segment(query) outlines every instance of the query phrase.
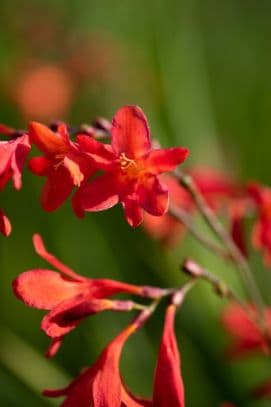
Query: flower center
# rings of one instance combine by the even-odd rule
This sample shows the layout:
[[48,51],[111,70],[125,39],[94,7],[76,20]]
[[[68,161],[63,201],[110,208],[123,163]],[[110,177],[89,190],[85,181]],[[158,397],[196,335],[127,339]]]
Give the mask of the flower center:
[[137,165],[135,161],[133,160],[128,158],[125,154],[126,153],[121,153],[119,159],[119,163],[122,171],[123,170],[125,171],[129,168],[134,167],[132,168],[137,169]]

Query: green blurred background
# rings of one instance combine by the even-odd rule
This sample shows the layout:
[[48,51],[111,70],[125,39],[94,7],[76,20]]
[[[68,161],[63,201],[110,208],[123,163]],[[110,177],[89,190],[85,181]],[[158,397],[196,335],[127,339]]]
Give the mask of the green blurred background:
[[[24,128],[30,119],[44,121],[63,119],[76,125],[100,116],[110,118],[119,107],[126,104],[136,104],[142,107],[148,117],[153,134],[164,146],[179,145],[188,146],[191,152],[187,165],[210,164],[215,168],[224,169],[242,180],[256,178],[268,184],[270,179],[269,173],[271,138],[271,52],[271,1],[235,0],[185,0],[177,1],[147,0],[36,1],[2,0],[0,10],[0,122]],[[132,230],[125,222],[120,208],[97,214],[89,214],[82,222],[75,217],[68,202],[54,214],[42,213],[38,200],[43,181],[25,173],[23,191],[15,192],[9,185],[1,194],[1,205],[13,223],[13,231],[8,239],[1,238],[0,273],[1,306],[0,345],[0,406],[40,406],[59,405],[60,400],[46,400],[39,395],[44,387],[54,388],[64,385],[84,367],[91,364],[104,346],[129,320],[131,316],[110,314],[98,315],[86,321],[67,337],[56,358],[47,362],[43,355],[49,342],[39,328],[42,312],[28,308],[13,297],[10,282],[23,270],[48,266],[34,254],[31,239],[34,232],[40,232],[50,250],[79,273],[94,277],[108,277],[136,283],[170,286],[181,284],[183,279],[177,268],[184,256],[191,255],[241,290],[233,269],[201,248],[188,236],[171,253],[164,250],[140,229]],[[228,341],[219,323],[219,313],[224,304],[204,285],[199,285],[191,294],[178,316],[176,326],[182,357],[182,366],[188,407],[217,407],[224,401],[231,401],[242,407],[268,407],[270,402],[250,402],[247,398],[249,390],[271,375],[270,360],[254,356],[238,362],[226,361],[222,353]],[[131,338],[123,353],[122,370],[128,384],[136,393],[147,396],[151,391],[152,376],[163,319],[163,305],[143,331]],[[260,256],[253,254],[252,261],[259,282],[268,302],[269,298],[270,275],[263,268]]]

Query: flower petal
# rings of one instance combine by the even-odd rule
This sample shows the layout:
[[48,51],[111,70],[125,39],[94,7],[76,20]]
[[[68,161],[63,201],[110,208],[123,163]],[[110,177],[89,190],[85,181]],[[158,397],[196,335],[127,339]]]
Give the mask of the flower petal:
[[144,183],[140,184],[137,191],[139,199],[139,203],[146,211],[152,215],[157,216],[161,216],[167,211],[169,203],[168,193],[167,189],[163,186],[155,176],[147,178],[146,176],[144,179]]
[[31,148],[29,141],[29,137],[28,135],[24,135],[22,136],[16,140],[17,143],[15,151],[11,159],[11,167],[13,174],[14,175],[12,175],[14,188],[18,190],[21,188],[22,184],[21,179],[23,166],[27,155]]
[[0,231],[6,238],[11,232],[11,225],[9,220],[3,211],[0,208]]
[[115,187],[114,178],[112,173],[106,173],[96,178],[91,182],[83,186],[80,192],[80,197],[76,198],[81,201],[81,208],[87,211],[100,211],[108,209],[114,206],[119,202],[119,198]]
[[[63,341],[63,337],[58,337],[60,338],[55,338],[51,340],[51,344],[49,346],[47,351],[45,355],[48,358],[52,358],[58,351]],[[51,397],[53,397],[52,395]]]
[[68,169],[61,165],[56,169],[51,171],[46,182],[43,187],[41,197],[41,204],[44,210],[50,212],[55,210],[60,207],[69,196],[74,186],[73,180]]
[[36,253],[51,265],[63,273],[76,281],[87,281],[87,279],[81,276],[76,273],[70,268],[63,263],[52,254],[53,253],[48,252],[40,235],[36,233],[36,234],[33,235],[33,243]]
[[174,321],[176,308],[173,304],[167,307],[165,319],[164,327],[155,374],[154,386],[153,405],[156,407],[169,407],[167,406],[181,407],[185,407],[184,392],[184,386],[180,371],[180,358],[176,339],[174,331]]
[[60,134],[56,133],[51,130],[46,126],[37,122],[31,122],[29,125],[29,131],[30,139],[39,149],[41,151],[49,155],[56,155],[65,153],[67,149],[67,139],[63,137],[62,133]]
[[104,299],[89,299],[88,296],[80,295],[75,296],[64,301],[58,305],[49,313],[43,318],[41,326],[43,331],[49,336],[53,338],[58,338],[64,336],[76,327],[84,317],[100,312],[114,308],[114,302],[110,300]]
[[77,282],[68,280],[67,278],[58,273],[51,270],[39,269],[25,271],[17,277],[13,282],[13,290],[15,295],[27,305],[40,309],[50,310],[63,301],[78,295],[82,292],[84,286]]
[[118,156],[123,153],[129,158],[135,158],[140,157],[149,152],[151,147],[150,133],[147,120],[142,110],[137,106],[125,106],[118,110],[113,119],[112,124],[112,145],[113,149]]
[[180,147],[176,147],[178,148],[174,148],[162,149],[152,150],[146,157],[145,162],[146,168],[147,166],[149,172],[153,174],[160,174],[169,171],[173,170],[186,159],[189,153],[188,149]]
[[122,204],[123,206],[125,217],[127,221],[130,226],[135,227],[139,226],[143,220],[142,211],[137,201],[138,200],[129,199],[127,198]]
[[47,158],[43,156],[37,156],[39,157],[35,157],[31,158],[28,162],[28,165],[32,173],[39,176],[43,176],[47,175],[49,170],[53,164],[52,161]]
[[104,144],[87,135],[79,135],[75,138],[82,152],[87,153],[95,163],[95,166],[100,169],[109,169],[112,165],[112,161],[116,158],[111,146],[107,144]]

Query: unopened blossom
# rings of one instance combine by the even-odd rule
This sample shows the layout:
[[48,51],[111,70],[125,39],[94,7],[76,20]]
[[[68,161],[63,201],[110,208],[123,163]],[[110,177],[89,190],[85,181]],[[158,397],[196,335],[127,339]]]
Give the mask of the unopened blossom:
[[99,211],[110,208],[118,203],[122,204],[127,222],[134,227],[140,224],[143,216],[142,209],[154,216],[161,216],[168,210],[168,191],[166,185],[160,181],[159,175],[172,170],[184,161],[188,154],[188,150],[184,148],[152,149],[149,126],[142,110],[136,106],[125,106],[118,110],[113,119],[111,140],[112,154],[107,166],[102,168],[106,172],[81,188],[78,200],[81,204],[81,208],[86,211]]
[[250,183],[248,186],[248,192],[255,205],[256,209],[257,217],[256,221],[253,227],[252,236],[252,240],[254,247],[258,249],[263,251],[265,263],[269,266],[271,265],[271,188],[263,186],[259,184],[255,183]]
[[34,235],[33,240],[36,252],[58,271],[46,269],[34,269],[26,271],[19,275],[13,282],[13,288],[15,295],[27,305],[32,307],[50,311],[42,318],[41,328],[52,340],[52,344],[48,352],[48,356],[53,356],[58,349],[65,335],[75,328],[80,322],[84,318],[89,315],[106,310],[127,311],[131,310],[132,304],[130,301],[120,301],[107,299],[116,293],[127,293],[145,296],[147,288],[124,283],[119,281],[107,279],[92,279],[81,276],[62,263],[54,256],[46,251],[40,235]]
[[[31,148],[28,135],[24,134],[23,135],[11,140],[5,141],[0,141],[0,190],[2,190],[10,179],[12,180],[14,188],[18,191],[22,185],[22,172],[23,168],[27,155]],[[0,229],[1,233],[5,236],[9,235],[11,231],[11,225],[9,220],[5,214],[1,209],[0,211]],[[3,133],[7,134],[13,130],[6,126],[2,126],[0,130]]]
[[251,305],[249,314],[238,304],[233,303],[225,309],[222,315],[222,322],[224,327],[231,337],[231,343],[227,353],[228,354],[233,357],[240,357],[248,353],[253,352],[269,353],[270,349],[271,327],[271,308],[269,307],[264,309],[264,321],[266,332],[263,332],[263,330],[257,322],[260,321],[258,312],[255,307]]

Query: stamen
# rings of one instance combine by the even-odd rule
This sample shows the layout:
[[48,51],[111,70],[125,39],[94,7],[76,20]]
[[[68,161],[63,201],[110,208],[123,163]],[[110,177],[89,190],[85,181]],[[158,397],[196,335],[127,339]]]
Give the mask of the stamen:
[[119,162],[122,170],[125,170],[132,166],[138,167],[137,166],[134,160],[128,158],[125,154],[126,153],[121,153],[120,155]]

